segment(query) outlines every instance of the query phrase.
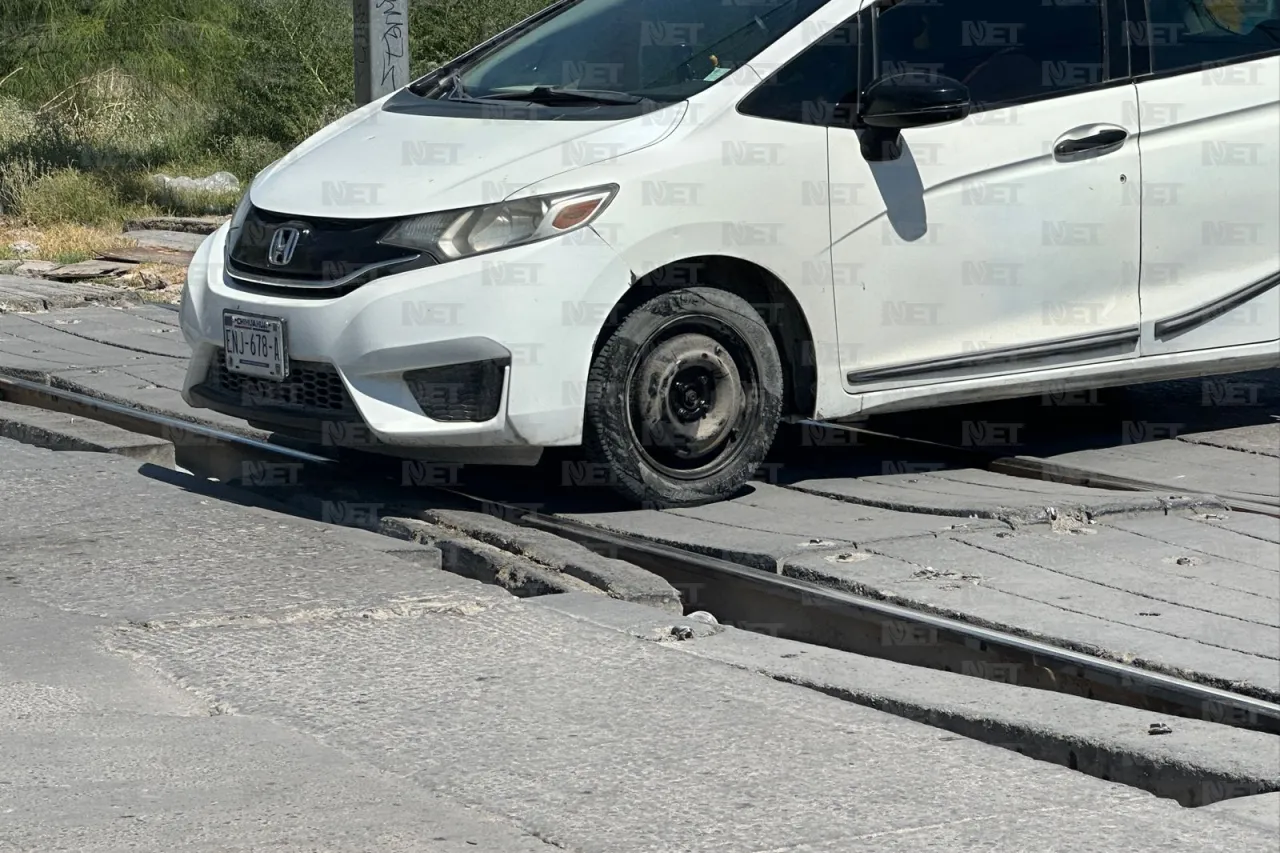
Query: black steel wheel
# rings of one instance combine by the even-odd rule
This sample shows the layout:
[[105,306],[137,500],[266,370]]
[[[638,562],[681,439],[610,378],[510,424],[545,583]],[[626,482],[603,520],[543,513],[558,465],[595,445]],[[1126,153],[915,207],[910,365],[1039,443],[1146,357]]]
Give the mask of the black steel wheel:
[[783,387],[781,362],[770,331],[751,305],[735,294],[704,286],[666,292],[635,308],[613,332],[592,362],[587,391],[584,444],[589,460],[606,467],[610,485],[628,499],[653,507],[689,506],[724,499],[741,489],[767,454],[780,418]]

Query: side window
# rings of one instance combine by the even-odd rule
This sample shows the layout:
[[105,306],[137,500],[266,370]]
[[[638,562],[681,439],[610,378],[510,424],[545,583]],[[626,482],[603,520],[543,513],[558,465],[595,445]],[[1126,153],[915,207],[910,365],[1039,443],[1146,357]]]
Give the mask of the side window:
[[838,104],[855,101],[858,90],[858,41],[859,19],[853,18],[833,30],[771,75],[739,105],[739,112],[749,115],[795,123],[827,125],[847,117],[848,108],[839,109]]
[[976,109],[1033,100],[1081,89],[1104,81],[1104,21],[1101,0],[902,0],[879,8],[871,21],[876,55],[864,50],[864,80],[909,71],[936,73],[966,84]]
[[1149,27],[1152,38],[1152,71],[1156,73],[1196,68],[1280,51],[1280,0],[1148,0]]

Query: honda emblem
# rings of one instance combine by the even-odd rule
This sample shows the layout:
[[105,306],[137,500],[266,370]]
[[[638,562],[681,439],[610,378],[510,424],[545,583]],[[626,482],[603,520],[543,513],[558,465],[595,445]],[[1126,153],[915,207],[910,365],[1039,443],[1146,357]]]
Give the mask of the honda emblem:
[[285,226],[276,230],[272,237],[268,253],[268,262],[274,266],[284,266],[290,264],[301,235],[300,228]]

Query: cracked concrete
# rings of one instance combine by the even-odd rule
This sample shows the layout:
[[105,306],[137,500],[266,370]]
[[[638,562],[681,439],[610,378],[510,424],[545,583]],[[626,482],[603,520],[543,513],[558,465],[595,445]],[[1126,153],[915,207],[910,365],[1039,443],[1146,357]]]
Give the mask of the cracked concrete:
[[[943,535],[885,541],[863,548],[858,560],[845,564],[815,554],[786,560],[784,574],[1129,663],[1133,663],[1274,701],[1280,696],[1280,569],[1279,550],[1260,541],[1236,559],[1198,549],[1161,540],[1194,543],[1211,516],[1193,511],[1165,516],[1106,520],[1070,533],[1043,526],[1015,531],[959,531]],[[1177,562],[1190,554],[1196,561]]]

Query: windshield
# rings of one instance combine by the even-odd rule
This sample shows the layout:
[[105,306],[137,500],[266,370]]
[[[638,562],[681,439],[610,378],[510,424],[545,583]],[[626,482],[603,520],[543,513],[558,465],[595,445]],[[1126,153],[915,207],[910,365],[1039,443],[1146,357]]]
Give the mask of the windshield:
[[515,94],[536,88],[621,93],[662,101],[684,100],[742,65],[825,4],[829,0],[579,0],[458,72],[459,92],[470,99]]

